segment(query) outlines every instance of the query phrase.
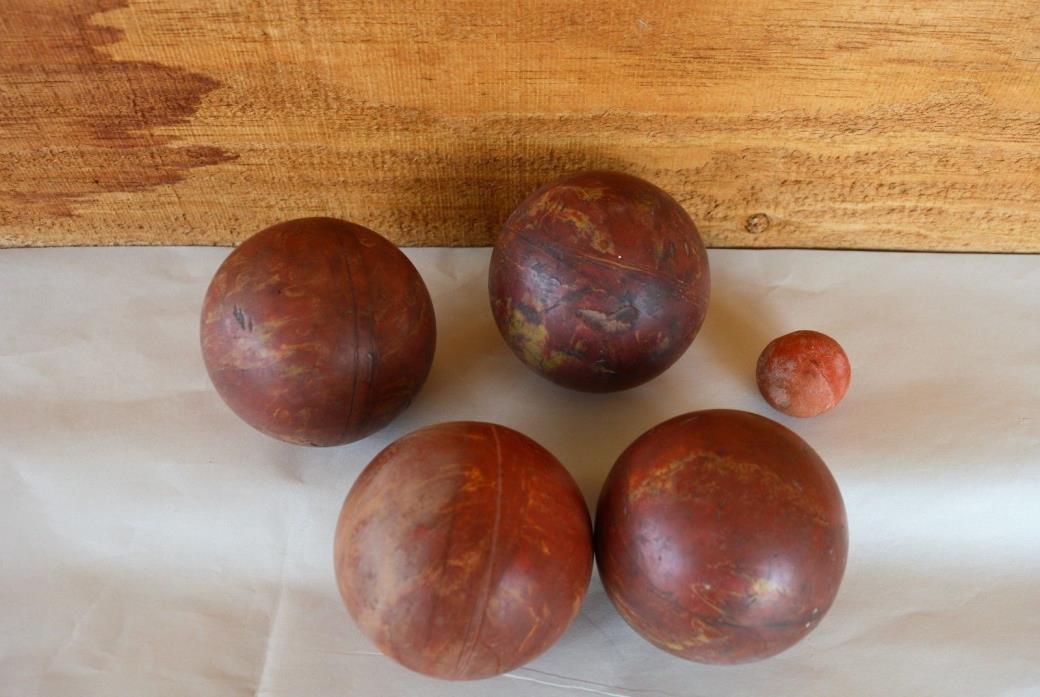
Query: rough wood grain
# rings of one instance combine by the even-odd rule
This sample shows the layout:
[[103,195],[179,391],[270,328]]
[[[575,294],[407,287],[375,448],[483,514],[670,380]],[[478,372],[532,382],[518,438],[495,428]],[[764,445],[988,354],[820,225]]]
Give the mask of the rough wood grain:
[[565,171],[588,167],[615,168],[650,179],[679,198],[714,246],[785,246],[1016,251],[1040,251],[1040,8],[1034,0],[947,0],[913,4],[895,0],[752,0],[727,3],[612,0],[595,4],[537,0],[397,0],[385,4],[347,0],[4,0],[0,20],[0,245],[233,243],[282,218],[333,214],[369,226],[401,244],[487,244],[524,194]]

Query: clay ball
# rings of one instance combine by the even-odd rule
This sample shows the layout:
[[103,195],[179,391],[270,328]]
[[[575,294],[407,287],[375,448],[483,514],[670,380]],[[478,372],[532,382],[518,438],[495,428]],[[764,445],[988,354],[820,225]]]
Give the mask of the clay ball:
[[768,344],[759,356],[756,372],[757,385],[762,395],[771,406],[785,414],[797,417],[813,417],[834,408],[845,396],[850,382],[851,370],[848,358],[841,346],[831,337],[816,331],[802,330],[779,337]]

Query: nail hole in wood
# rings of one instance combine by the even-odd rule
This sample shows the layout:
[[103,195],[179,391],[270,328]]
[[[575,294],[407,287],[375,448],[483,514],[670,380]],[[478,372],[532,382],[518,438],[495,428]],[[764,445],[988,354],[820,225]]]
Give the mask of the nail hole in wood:
[[771,222],[769,217],[764,213],[757,213],[748,217],[745,222],[745,229],[752,234],[760,234],[766,231],[769,227]]

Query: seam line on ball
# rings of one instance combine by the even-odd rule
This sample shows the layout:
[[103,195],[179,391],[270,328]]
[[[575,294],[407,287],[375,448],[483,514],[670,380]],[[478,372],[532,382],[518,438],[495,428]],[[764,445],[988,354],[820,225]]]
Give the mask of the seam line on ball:
[[[472,659],[474,650],[478,642],[484,624],[490,593],[500,530],[502,502],[502,450],[497,428],[494,424],[488,424],[495,444],[496,460],[496,486],[495,507],[487,565],[483,586],[475,609],[476,625],[475,629],[466,640],[460,653],[460,663],[464,660],[465,664],[462,669],[467,670]],[[457,666],[456,674],[459,674]]]
[[350,292],[354,331],[353,342],[353,362],[354,370],[353,381],[345,426],[346,432],[350,433],[353,429],[354,412],[360,371],[357,369],[360,339],[360,323],[358,315],[357,294],[354,289],[353,271],[351,267],[350,254],[343,256],[347,274]]

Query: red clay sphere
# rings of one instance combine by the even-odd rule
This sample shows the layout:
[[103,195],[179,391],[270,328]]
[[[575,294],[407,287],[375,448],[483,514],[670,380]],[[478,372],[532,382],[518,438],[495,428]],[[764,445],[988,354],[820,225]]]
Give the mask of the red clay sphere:
[[445,679],[477,679],[503,673],[526,663],[553,645],[576,616],[588,587],[592,561],[591,523],[582,495],[569,473],[550,453],[529,438],[504,426],[475,422],[455,422],[431,426],[404,436],[379,453],[357,479],[343,505],[335,537],[335,569],[342,598],[354,621],[381,651],[414,671]]
[[696,227],[682,207],[664,191],[647,181],[618,172],[588,171],[564,177],[535,190],[509,217],[496,243],[490,263],[489,286],[492,310],[499,330],[514,353],[532,369],[561,386],[592,392],[607,392],[632,388],[661,374],[685,352],[703,323],[711,290],[707,255]]
[[756,372],[757,384],[762,395],[771,406],[785,414],[797,417],[812,417],[830,410],[842,400],[849,386],[851,375],[849,360],[841,346],[831,337],[815,331],[801,330],[779,337],[768,344],[759,356]]
[[380,235],[359,225],[331,218],[306,218],[276,224],[252,236],[232,252],[217,271],[206,294],[201,319],[201,349],[210,378],[222,398],[239,417],[262,432],[290,443],[329,446],[355,441],[385,426],[409,404],[428,376],[435,348],[435,321],[430,296],[416,269],[402,252]]
[[627,622],[647,640],[664,650],[695,662],[731,664],[762,659],[792,646],[820,622],[835,598],[846,565],[847,531],[844,506],[837,485],[821,458],[792,431],[762,416],[734,410],[709,410],[680,415],[647,431],[622,454],[609,475],[600,496],[596,520],[596,553],[599,572],[609,597]]

